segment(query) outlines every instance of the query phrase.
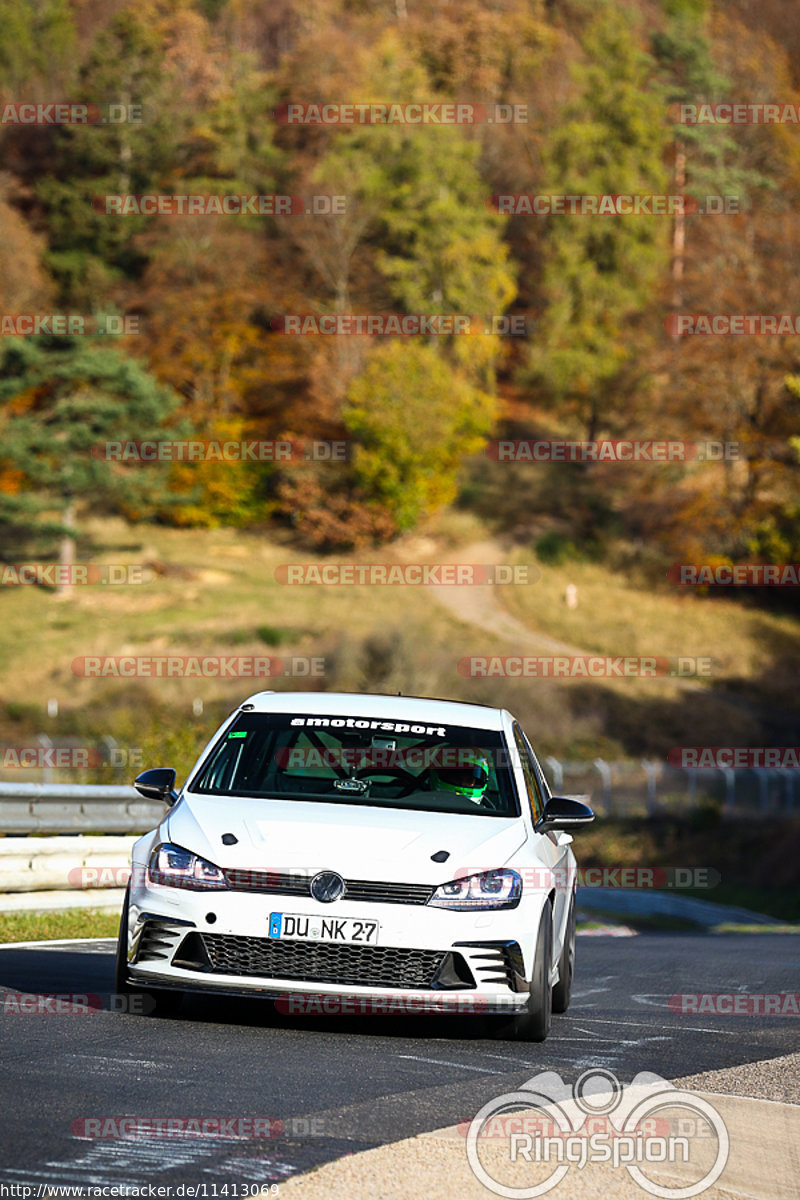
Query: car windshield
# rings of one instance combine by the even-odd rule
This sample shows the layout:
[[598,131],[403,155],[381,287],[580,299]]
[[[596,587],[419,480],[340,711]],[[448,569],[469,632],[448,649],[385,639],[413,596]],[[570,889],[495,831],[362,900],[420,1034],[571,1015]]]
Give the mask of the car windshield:
[[520,815],[501,733],[473,728],[351,717],[323,717],[288,714],[240,713],[211,751],[190,783],[191,792],[236,797],[274,798],[503,817]]

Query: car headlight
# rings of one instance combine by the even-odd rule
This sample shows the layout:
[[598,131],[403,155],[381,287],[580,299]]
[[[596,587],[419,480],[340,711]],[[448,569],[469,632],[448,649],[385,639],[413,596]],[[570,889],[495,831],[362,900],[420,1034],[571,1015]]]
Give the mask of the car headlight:
[[227,884],[222,870],[215,865],[176,845],[165,843],[156,847],[151,855],[148,867],[148,882],[169,886],[182,887],[192,890],[216,890],[226,888]]
[[492,909],[514,908],[518,905],[522,891],[522,878],[516,871],[507,868],[494,870],[460,878],[438,887],[428,902],[431,906],[457,910]]

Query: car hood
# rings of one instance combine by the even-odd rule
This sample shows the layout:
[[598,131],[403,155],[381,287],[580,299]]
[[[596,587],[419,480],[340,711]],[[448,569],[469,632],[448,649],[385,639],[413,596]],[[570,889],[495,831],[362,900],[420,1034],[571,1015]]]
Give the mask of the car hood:
[[[466,871],[471,873],[504,866],[527,838],[523,819],[391,809],[378,809],[345,804],[185,795],[168,816],[166,838],[224,868],[284,871],[301,870],[312,874],[324,869],[336,871],[346,878],[436,885]],[[431,856],[444,850],[449,854],[445,862],[434,863]],[[223,834],[234,834],[237,844],[223,845]]]

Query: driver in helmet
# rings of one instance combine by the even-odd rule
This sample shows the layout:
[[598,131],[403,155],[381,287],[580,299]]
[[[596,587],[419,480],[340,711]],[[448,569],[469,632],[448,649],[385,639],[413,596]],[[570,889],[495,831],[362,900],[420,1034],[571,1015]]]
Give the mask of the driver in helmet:
[[431,769],[429,775],[431,789],[453,792],[469,799],[478,805],[482,802],[490,777],[489,762],[485,753],[477,749],[444,745],[437,750],[435,765]]

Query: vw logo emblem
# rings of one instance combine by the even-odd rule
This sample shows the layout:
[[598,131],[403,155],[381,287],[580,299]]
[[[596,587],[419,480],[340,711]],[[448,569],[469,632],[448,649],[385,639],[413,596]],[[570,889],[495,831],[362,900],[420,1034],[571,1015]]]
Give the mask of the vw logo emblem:
[[311,882],[310,889],[311,896],[319,902],[328,903],[338,900],[345,892],[345,883],[341,876],[331,871],[325,871],[316,875]]

